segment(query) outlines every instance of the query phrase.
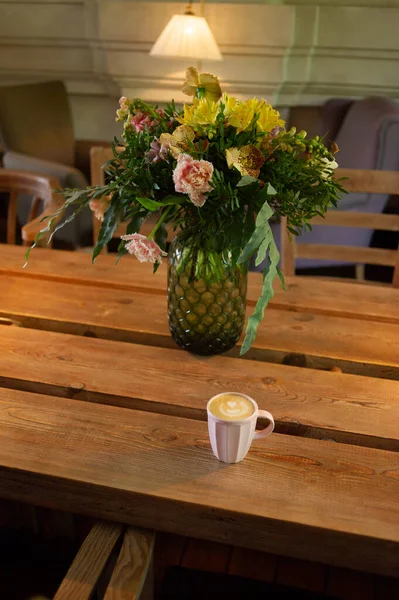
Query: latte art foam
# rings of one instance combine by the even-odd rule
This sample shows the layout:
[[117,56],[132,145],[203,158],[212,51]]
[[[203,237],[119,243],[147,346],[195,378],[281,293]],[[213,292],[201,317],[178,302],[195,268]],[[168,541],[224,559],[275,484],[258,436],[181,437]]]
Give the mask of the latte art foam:
[[224,394],[215,398],[211,403],[209,409],[214,416],[226,420],[240,420],[248,418],[254,413],[255,409],[253,403],[245,397],[238,394]]

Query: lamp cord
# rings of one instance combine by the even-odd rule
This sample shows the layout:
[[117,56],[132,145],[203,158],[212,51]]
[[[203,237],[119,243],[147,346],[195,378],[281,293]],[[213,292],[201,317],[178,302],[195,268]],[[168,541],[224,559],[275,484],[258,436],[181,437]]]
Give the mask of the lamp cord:
[[[204,17],[204,6],[205,0],[200,0],[200,17]],[[197,69],[199,73],[202,71],[202,62],[199,58],[197,61]]]
[[[192,4],[192,0],[189,0],[185,10],[185,15],[193,15],[195,14],[193,10]],[[204,17],[204,8],[205,0],[200,0],[200,17]],[[197,61],[197,69],[199,73],[202,69],[202,62],[199,58]]]

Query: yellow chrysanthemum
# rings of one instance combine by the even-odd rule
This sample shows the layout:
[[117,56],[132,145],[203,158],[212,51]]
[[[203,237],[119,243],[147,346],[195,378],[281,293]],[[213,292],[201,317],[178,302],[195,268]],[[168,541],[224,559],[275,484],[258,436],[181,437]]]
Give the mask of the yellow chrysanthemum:
[[186,70],[186,80],[182,88],[183,93],[190,96],[196,96],[199,98],[207,98],[215,102],[219,100],[222,94],[220,84],[218,79],[216,76],[209,73],[198,73],[198,69],[191,67]]
[[217,115],[219,111],[219,104],[206,98],[199,99],[195,98],[192,105],[184,105],[184,115],[178,119],[180,123],[191,127],[195,130],[197,130],[199,126],[211,126],[215,125]]
[[265,161],[263,154],[258,148],[250,145],[246,145],[241,148],[234,147],[226,150],[226,158],[229,169],[234,167],[243,175],[249,175],[253,177],[258,177],[260,172],[261,167]]

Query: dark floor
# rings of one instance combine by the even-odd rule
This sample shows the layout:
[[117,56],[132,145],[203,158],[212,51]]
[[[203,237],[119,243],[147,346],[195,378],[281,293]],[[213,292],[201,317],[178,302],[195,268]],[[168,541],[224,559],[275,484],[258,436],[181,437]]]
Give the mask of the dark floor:
[[[26,600],[39,595],[48,598],[52,598],[72,561],[77,549],[74,544],[65,540],[44,540],[35,535],[19,531],[10,531],[3,529],[0,533],[0,600]],[[155,600],[235,600],[265,597],[269,600],[317,600],[333,598],[306,591],[244,578],[177,567],[172,567],[167,569]]]
[[157,600],[245,600],[263,598],[270,600],[317,600],[332,599],[332,596],[327,596],[279,585],[227,575],[200,571],[171,566],[166,572],[161,593]]

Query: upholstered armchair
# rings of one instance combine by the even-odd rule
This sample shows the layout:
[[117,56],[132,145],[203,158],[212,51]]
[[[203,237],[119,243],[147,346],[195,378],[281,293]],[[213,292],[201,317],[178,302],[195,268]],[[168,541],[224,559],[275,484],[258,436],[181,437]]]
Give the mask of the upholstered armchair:
[[[57,178],[64,188],[87,186],[87,180],[83,173],[74,166],[75,146],[72,123],[67,93],[64,85],[60,80],[42,83],[4,87],[0,87],[0,132],[3,149],[3,166],[8,169],[28,171]],[[79,218],[57,234],[59,240],[77,246],[85,236],[90,233],[92,219],[89,211],[81,214]],[[26,220],[23,215],[19,215],[21,221]]]

